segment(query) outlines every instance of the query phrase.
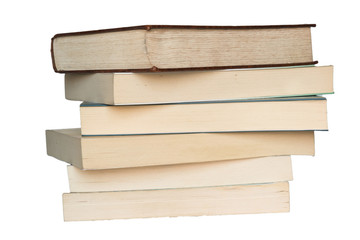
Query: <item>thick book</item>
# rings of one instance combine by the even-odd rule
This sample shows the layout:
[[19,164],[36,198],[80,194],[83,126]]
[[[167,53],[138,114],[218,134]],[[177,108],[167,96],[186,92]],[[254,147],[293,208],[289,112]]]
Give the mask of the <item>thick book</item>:
[[47,130],[46,134],[47,154],[82,169],[104,169],[176,164],[229,160],[269,156],[290,155],[314,155],[314,132],[310,131],[276,132],[247,132],[231,133],[197,134],[171,134],[149,135],[105,136],[82,137],[80,133],[80,129],[64,129],[62,130]]
[[142,167],[126,168],[103,170],[82,170],[74,166],[69,165],[67,169],[70,189],[70,192],[94,192],[115,191],[157,189],[184,188],[198,187],[221,186],[243,184],[250,184],[271,182],[290,181],[293,179],[292,172],[291,160],[290,156],[274,156],[272,157],[253,158],[245,159],[196,163]]
[[150,190],[107,192],[73,193],[69,193],[63,194],[63,205],[64,221],[70,221],[104,220],[119,219],[140,218],[163,217],[190,216],[215,215],[224,215],[285,212],[289,212],[289,187],[288,182],[245,185],[222,186],[198,188],[189,188]]
[[299,25],[236,26],[198,26],[166,25],[149,25],[79,32],[56,34],[52,39],[51,50],[54,70],[61,73],[68,72],[130,72],[163,71],[207,69],[216,69],[260,67],[306,65],[318,63],[313,61],[311,35],[311,27],[315,27],[315,24],[303,24]]
[[113,105],[149,104],[162,103],[190,102],[203,101],[226,100],[267,97],[282,97],[312,95],[319,95],[333,93],[333,66],[328,66],[312,67],[301,67],[258,69],[226,70],[222,71],[198,71],[154,73],[77,73],[65,74],[65,97],[69,100],[76,100]]
[[228,132],[251,131],[278,131],[327,130],[327,116],[326,99],[322,97],[294,97],[292,98],[269,98],[257,99],[195,103],[145,105],[115,106],[87,103],[83,103],[80,108],[81,126],[81,132],[84,136],[107,135],[146,134],[185,133],[205,133]]

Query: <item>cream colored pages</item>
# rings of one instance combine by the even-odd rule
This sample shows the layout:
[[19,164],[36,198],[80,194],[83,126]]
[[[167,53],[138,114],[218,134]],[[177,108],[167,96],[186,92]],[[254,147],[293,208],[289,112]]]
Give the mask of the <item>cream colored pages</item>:
[[314,130],[327,130],[327,115],[326,100],[322,98],[318,100],[305,99],[305,100],[262,101],[213,103],[199,104],[179,104],[157,105],[125,106],[87,106],[85,105],[80,108],[81,122],[81,131],[82,135],[106,135],[129,134],[185,133],[224,132],[253,131],[271,131]]
[[178,189],[135,191],[80,193],[71,193],[63,195],[64,220],[69,221],[102,220],[117,219],[138,218],[161,217],[190,216],[258,213],[285,212],[289,212],[289,189],[288,182],[281,182],[259,185],[242,185],[218,187]]
[[155,73],[119,73],[65,74],[65,90],[66,98],[70,100],[76,100],[115,105],[132,104],[168,103],[225,100],[264,97],[284,97],[306,95],[319,95],[333,92],[333,66],[322,66],[320,67],[303,67],[260,69],[255,69],[223,71],[198,71]]
[[92,192],[113,191],[134,190],[155,189],[178,188],[217,186],[260,183],[284,181],[292,181],[292,173],[291,160],[290,156],[277,156],[275,157],[269,157],[233,160],[186,164],[166,165],[146,167],[126,168],[107,170],[82,170],[73,166],[68,166],[68,175],[71,192]]
[[[218,161],[269,156],[290,155],[314,155],[314,131],[276,132],[252,132],[230,133],[198,134],[174,134],[152,135],[122,136],[105,136],[81,137],[79,129],[75,129],[71,131],[78,136],[75,136],[63,130],[47,130],[47,141],[48,155],[52,156],[60,160],[70,163],[79,168],[90,170],[149,166]],[[78,144],[71,144],[73,138]]]

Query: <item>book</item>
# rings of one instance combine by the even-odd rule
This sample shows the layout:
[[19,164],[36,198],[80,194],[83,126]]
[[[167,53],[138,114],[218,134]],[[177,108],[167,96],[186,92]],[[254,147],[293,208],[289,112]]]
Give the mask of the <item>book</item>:
[[198,26],[166,25],[149,25],[100,30],[58,34],[52,38],[51,49],[54,70],[61,73],[72,72],[146,72],[205,69],[222,69],[252,67],[290,66],[315,64],[312,54],[311,29],[316,24],[300,24],[296,25],[241,26]]
[[137,218],[164,217],[187,216],[244,214],[257,213],[289,212],[289,187],[288,182],[279,182],[266,184],[240,185],[215,187],[151,190],[107,192],[75,193],[69,193],[63,194],[63,205],[64,221],[70,221],[103,220]]
[[274,68],[270,69],[248,69],[225,71],[194,71],[180,72],[142,73],[73,73],[65,74],[65,97],[69,100],[76,100],[113,105],[149,104],[162,103],[190,102],[203,101],[226,100],[267,97],[282,97],[312,95],[319,95],[333,93],[333,66],[328,66],[314,67],[309,67]]
[[204,162],[250,158],[269,156],[290,155],[314,155],[314,132],[310,131],[278,132],[247,132],[231,133],[197,134],[170,134],[148,135],[108,136],[101,136],[85,137],[80,135],[80,129],[63,129],[61,130],[47,130],[46,134],[47,154],[61,160],[71,164],[81,169],[106,169],[161,165],[182,164],[187,163]]
[[246,159],[208,162],[157,166],[143,167],[126,168],[103,170],[82,170],[76,167],[69,165],[67,169],[70,189],[70,192],[92,192],[115,191],[157,189],[184,188],[198,187],[221,186],[243,184],[250,184],[271,182],[290,181],[293,179],[292,172],[291,160],[290,156],[275,156],[271,157],[253,158]]
[[250,131],[281,131],[304,130],[327,130],[327,118],[326,99],[322,97],[294,97],[292,98],[270,98],[199,103],[148,105],[140,105],[114,106],[98,104],[86,103],[81,104],[80,110],[81,126],[81,132],[84,136],[107,135],[144,134],[185,133],[206,133],[227,132]]

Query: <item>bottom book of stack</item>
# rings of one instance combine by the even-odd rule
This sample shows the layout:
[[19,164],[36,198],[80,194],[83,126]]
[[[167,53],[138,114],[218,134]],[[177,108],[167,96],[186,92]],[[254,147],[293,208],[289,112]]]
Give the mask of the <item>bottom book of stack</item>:
[[68,172],[70,192],[63,195],[64,221],[104,220],[117,219],[184,216],[220,215],[285,212],[289,212],[289,186],[288,181],[292,180],[291,156],[275,156],[232,160],[181,164],[98,170],[82,170],[73,166],[68,166]]

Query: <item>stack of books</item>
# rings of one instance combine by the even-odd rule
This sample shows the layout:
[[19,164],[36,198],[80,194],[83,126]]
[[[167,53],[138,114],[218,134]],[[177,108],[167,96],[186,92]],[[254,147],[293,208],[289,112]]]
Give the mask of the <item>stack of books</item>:
[[289,188],[288,181],[292,180],[291,155],[314,155],[314,130],[327,130],[327,116],[326,99],[317,95],[333,93],[333,66],[316,66],[312,54],[311,31],[313,24],[295,25],[243,26],[183,26],[153,25],[60,34],[55,35],[52,40],[52,55],[54,71],[65,74],[65,87],[66,99],[84,101],[80,106],[81,129],[46,130],[47,154],[68,163],[70,193],[63,194],[64,221],[183,216],[216,215],[250,213],[289,212]]

